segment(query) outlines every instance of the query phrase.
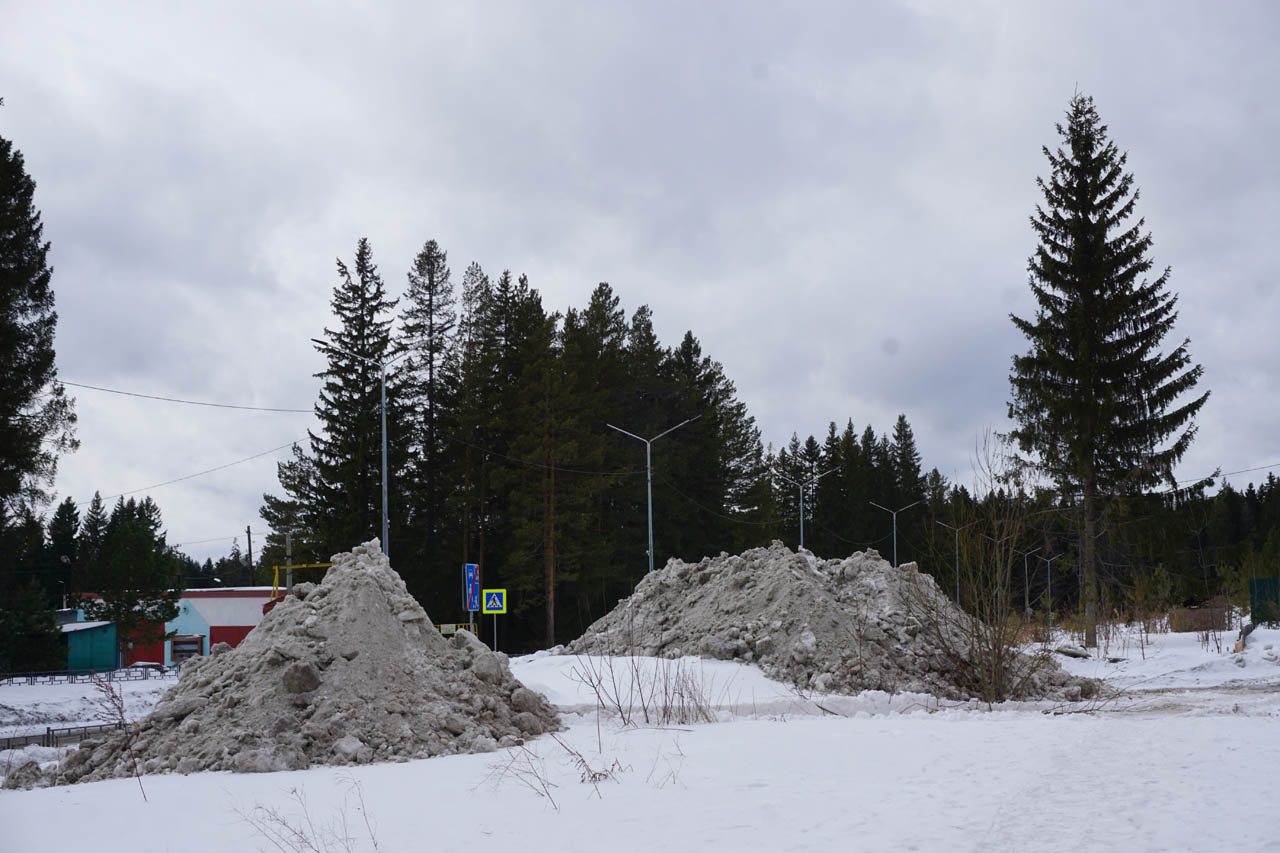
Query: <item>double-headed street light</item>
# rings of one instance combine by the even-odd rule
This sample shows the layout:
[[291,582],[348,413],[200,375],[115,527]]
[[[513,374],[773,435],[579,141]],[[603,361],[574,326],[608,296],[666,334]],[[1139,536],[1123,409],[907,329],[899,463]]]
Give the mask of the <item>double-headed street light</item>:
[[381,402],[381,488],[382,510],[382,532],[381,541],[383,554],[389,556],[388,493],[387,458],[386,397],[385,388],[386,368],[409,353],[406,352],[387,361],[382,362],[350,352],[323,340],[311,338],[311,340],[325,349],[331,350],[365,362],[378,368],[380,372]]
[[1046,562],[1047,578],[1047,605],[1050,631],[1052,628],[1052,596],[1051,573],[1051,567],[1053,562],[1066,554],[1066,551],[1051,558],[1047,558],[1042,555],[1037,559]]
[[977,523],[977,520],[972,521],[967,524],[957,527],[935,519],[937,523],[952,530],[955,535],[955,570],[956,594],[955,601],[958,608],[960,605],[960,570],[958,538],[959,532]]
[[651,443],[701,417],[701,415],[697,415],[680,423],[649,439],[636,435],[611,424],[605,423],[608,427],[644,443],[646,448],[647,497],[648,507],[648,572],[654,571],[654,547],[652,497]]
[[838,470],[839,466],[835,467],[822,473],[803,483],[798,482],[774,470],[770,470],[772,474],[797,487],[799,494],[799,512],[800,516],[799,547],[802,550],[804,546],[804,489],[808,486],[814,484],[823,477]]
[[920,500],[896,510],[892,510],[869,500],[871,505],[891,513],[893,517],[893,556],[894,554],[893,565],[895,569],[898,565],[897,554],[896,523],[896,518],[897,514],[924,502],[924,500]]
[[1024,557],[1024,608],[1025,614],[1029,616],[1031,612],[1029,601],[1029,574],[1027,564],[1028,555],[1034,554],[1040,551],[1042,547],[1037,547],[1027,551],[1018,551],[1015,548],[1015,553],[1021,553]]

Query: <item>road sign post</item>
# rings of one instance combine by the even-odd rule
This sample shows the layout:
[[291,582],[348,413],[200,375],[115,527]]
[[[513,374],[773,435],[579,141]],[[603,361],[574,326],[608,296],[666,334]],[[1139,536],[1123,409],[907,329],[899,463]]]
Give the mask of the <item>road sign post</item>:
[[474,623],[474,613],[480,610],[480,581],[478,564],[472,563],[466,563],[463,567],[464,593],[464,608],[468,613],[471,630],[475,630]]
[[498,651],[497,636],[497,615],[507,613],[506,600],[506,588],[500,589],[483,589],[482,610],[483,614],[493,614],[493,651]]

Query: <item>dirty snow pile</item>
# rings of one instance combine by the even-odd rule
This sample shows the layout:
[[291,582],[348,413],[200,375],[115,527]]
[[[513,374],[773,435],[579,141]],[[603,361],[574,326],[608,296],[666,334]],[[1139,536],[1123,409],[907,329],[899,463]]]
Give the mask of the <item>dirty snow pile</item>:
[[267,615],[236,649],[218,643],[210,656],[185,661],[179,681],[138,725],[130,757],[125,735],[84,743],[61,763],[51,781],[58,784],[130,775],[134,756],[142,773],[224,770],[255,772],[301,769],[314,764],[335,765],[490,751],[560,727],[558,717],[544,697],[522,686],[511,674],[506,656],[492,653],[467,632],[445,641],[373,540],[336,557],[320,585],[302,584]]
[[[692,564],[673,559],[662,569],[648,574],[633,593],[565,649],[567,654],[656,656],[672,658],[693,654],[716,659],[755,662],[766,674],[806,689],[850,694],[871,689],[892,692],[915,692],[967,699],[974,691],[965,674],[972,662],[966,659],[972,624],[938,587],[934,580],[909,563],[895,569],[872,549],[841,560],[821,560],[806,551],[794,552],[776,541],[769,547],[749,550],[738,556],[724,554]],[[1096,682],[1068,675],[1055,662],[1011,654],[1007,664],[1026,674],[1014,698],[1078,699],[1094,694]]]

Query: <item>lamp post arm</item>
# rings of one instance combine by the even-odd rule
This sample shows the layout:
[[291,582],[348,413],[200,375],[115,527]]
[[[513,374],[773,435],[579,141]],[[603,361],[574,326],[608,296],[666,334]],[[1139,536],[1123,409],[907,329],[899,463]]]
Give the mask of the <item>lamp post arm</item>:
[[687,419],[661,433],[649,440],[651,442],[656,440],[700,418],[702,415],[695,415],[695,416]]
[[324,348],[355,358],[375,366],[379,366],[379,362],[373,360],[367,357],[350,352],[324,340],[312,338],[311,341],[319,345]]
[[839,465],[820,474],[808,481],[805,485],[810,485],[815,483],[824,477],[841,469]]
[[648,444],[650,441],[611,424],[606,423],[606,426],[635,439]]
[[769,470],[772,475],[784,480],[794,486],[801,487],[801,484],[794,480],[772,469]]

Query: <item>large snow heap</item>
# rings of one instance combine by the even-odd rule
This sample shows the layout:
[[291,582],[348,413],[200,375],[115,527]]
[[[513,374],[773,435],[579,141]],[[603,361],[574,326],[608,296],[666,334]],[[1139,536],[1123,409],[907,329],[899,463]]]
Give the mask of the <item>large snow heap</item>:
[[492,653],[466,631],[447,642],[435,629],[424,609],[413,599],[375,540],[336,556],[321,584],[302,584],[269,613],[236,649],[217,644],[209,656],[185,661],[178,682],[131,734],[122,733],[101,741],[87,741],[63,761],[52,781],[57,784],[131,775],[135,757],[142,773],[189,772],[204,770],[267,771],[489,751],[559,728],[558,716],[543,696],[522,686],[511,674],[506,655]]
[[[851,694],[870,689],[924,693],[964,699],[974,692],[965,674],[974,622],[941,592],[933,578],[909,562],[896,569],[871,549],[840,560],[819,560],[807,551],[793,552],[776,540],[770,547],[751,549],[738,556],[723,554],[691,564],[673,558],[664,568],[648,574],[628,597],[566,648],[565,653],[675,657],[689,655],[754,662],[772,677],[809,689]],[[1019,668],[1018,698],[1078,699],[1092,694],[1097,685],[1068,675],[1055,662],[1010,653],[1006,665]]]

